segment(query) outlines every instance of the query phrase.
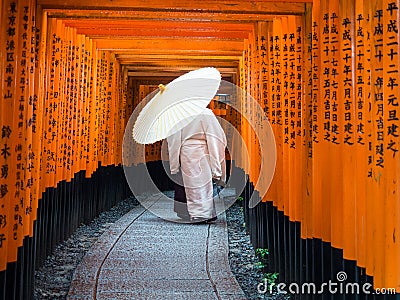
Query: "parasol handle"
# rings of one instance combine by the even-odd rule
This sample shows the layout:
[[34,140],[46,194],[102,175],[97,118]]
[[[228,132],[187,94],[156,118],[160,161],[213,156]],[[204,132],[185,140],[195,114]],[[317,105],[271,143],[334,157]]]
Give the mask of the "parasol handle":
[[163,93],[165,91],[166,87],[165,85],[161,84],[158,85],[158,86],[160,90],[160,93]]

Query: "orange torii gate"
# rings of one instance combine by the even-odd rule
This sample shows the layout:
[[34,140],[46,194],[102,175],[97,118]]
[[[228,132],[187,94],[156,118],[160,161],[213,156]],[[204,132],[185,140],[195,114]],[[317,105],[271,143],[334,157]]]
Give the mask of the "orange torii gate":
[[[400,198],[398,190],[399,150],[398,128],[399,36],[397,25],[399,14],[399,3],[394,1],[337,1],[313,1],[312,11],[307,12],[312,19],[297,17],[281,17],[265,23],[259,23],[247,40],[243,62],[244,76],[240,77],[244,87],[264,106],[275,134],[278,155],[276,172],[269,192],[263,200],[269,201],[291,221],[300,223],[301,239],[321,241],[325,245],[316,246],[314,261],[328,271],[327,281],[344,267],[332,265],[321,253],[327,250],[326,245],[340,251],[345,259],[365,269],[366,275],[373,276],[375,288],[400,288],[400,245],[398,233],[400,222],[399,208]],[[256,163],[249,167],[243,166],[254,184],[257,179],[258,170]],[[246,134],[248,147],[252,148],[253,138],[243,127],[241,132]],[[288,261],[278,261],[281,267],[289,269]],[[260,160],[255,150],[251,161]],[[293,234],[286,239],[294,239]]]
[[[132,77],[139,67],[144,77],[163,69],[173,74],[201,66],[214,64],[237,80],[237,84],[250,93],[264,109],[274,131],[277,146],[278,160],[274,180],[261,205],[246,212],[254,244],[269,246],[276,270],[288,280],[330,280],[345,266],[348,274],[360,274],[373,282],[374,288],[394,288],[400,293],[400,263],[399,128],[398,92],[399,88],[399,0],[229,1],[182,1],[177,4],[172,1],[98,1],[82,6],[77,0],[4,0],[0,8],[1,35],[0,80],[0,297],[27,298],[30,291],[5,291],[5,277],[25,280],[20,268],[32,273],[36,255],[42,260],[55,243],[67,237],[83,218],[90,218],[109,205],[105,199],[114,182],[90,194],[93,204],[82,204],[85,194],[77,195],[87,182],[105,182],[111,172],[118,174],[120,195],[126,195],[122,174],[118,169],[122,162],[122,137],[131,112],[139,99]],[[249,175],[250,183],[244,194],[248,196],[258,178],[260,161],[258,145],[254,133],[246,120],[231,110],[228,118],[240,130],[251,156],[250,164],[237,160],[234,164]],[[158,147],[152,146],[147,160],[158,160]],[[46,237],[46,229],[55,228],[54,237]],[[57,228],[67,221],[74,225],[67,229]],[[85,215],[80,208],[90,205],[90,213]],[[149,91],[149,83],[142,86],[142,93]],[[246,102],[241,104],[251,113],[252,109]]]
[[[11,272],[12,267],[6,265],[15,262],[22,255],[18,249],[30,248],[24,259],[34,261],[35,252],[44,254],[51,246],[52,241],[43,236],[57,222],[63,222],[50,216],[39,227],[34,225],[39,213],[38,208],[50,189],[61,189],[62,184],[75,184],[76,176],[90,178],[100,166],[116,166],[121,164],[121,142],[124,128],[127,120],[124,111],[126,101],[125,90],[121,82],[127,78],[127,73],[111,52],[98,50],[92,40],[76,32],[73,28],[67,27],[59,20],[48,18],[44,12],[40,20],[36,12],[36,1],[3,1],[1,9],[1,27],[5,34],[1,34],[1,102],[0,106],[1,150],[0,166],[1,170],[0,239],[0,270]],[[0,298],[18,295],[22,298],[30,297],[22,294],[29,291],[12,291],[13,283],[9,278],[6,289],[1,285]],[[70,212],[71,216],[60,216],[63,220],[76,219],[76,224],[62,231],[69,232],[81,222],[71,214],[78,214],[78,208],[61,211],[61,215]],[[28,240],[34,238],[39,239],[36,250],[26,245]],[[52,199],[53,205],[68,206],[73,204]],[[27,275],[15,269],[18,274],[10,275],[20,279]],[[55,232],[57,240],[66,238]],[[25,270],[33,275],[33,270],[29,269]],[[98,207],[103,207],[99,200]]]

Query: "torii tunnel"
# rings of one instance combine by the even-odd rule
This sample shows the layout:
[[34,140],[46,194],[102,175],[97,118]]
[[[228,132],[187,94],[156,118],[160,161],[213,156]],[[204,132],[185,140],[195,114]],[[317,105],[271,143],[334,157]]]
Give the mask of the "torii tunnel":
[[[0,87],[0,299],[31,299],[33,295],[33,273],[60,242],[68,238],[81,222],[87,222],[131,193],[122,170],[122,142],[127,121],[137,104],[160,83],[165,84],[188,71],[203,67],[216,67],[224,79],[240,87],[251,95],[263,109],[275,135],[277,158],[274,177],[268,192],[254,208],[244,205],[246,224],[254,246],[271,249],[271,267],[287,282],[326,282],[343,269],[351,282],[370,282],[374,289],[393,288],[400,294],[400,134],[399,85],[400,67],[399,0],[205,0],[201,1],[177,0],[113,0],[80,1],[74,0],[2,0],[0,8]],[[238,129],[250,152],[250,161],[231,161],[231,167],[240,170],[248,180],[242,195],[247,204],[259,178],[260,151],[248,122],[232,109],[221,107],[217,112]],[[150,168],[157,169],[161,160],[159,143],[147,147],[146,159]],[[251,118],[260,118],[247,106]]]

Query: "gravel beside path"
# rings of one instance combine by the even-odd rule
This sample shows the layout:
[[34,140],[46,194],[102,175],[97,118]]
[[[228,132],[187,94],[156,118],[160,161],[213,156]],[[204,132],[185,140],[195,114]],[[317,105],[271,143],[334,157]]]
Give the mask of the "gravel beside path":
[[134,198],[127,198],[114,207],[110,210],[102,213],[89,224],[82,224],[69,239],[57,246],[52,255],[48,256],[43,266],[35,272],[35,282],[34,299],[40,300],[45,299],[66,299],[74,271],[77,266],[81,261],[85,254],[102,234],[113,224],[125,214],[139,205],[139,202]]

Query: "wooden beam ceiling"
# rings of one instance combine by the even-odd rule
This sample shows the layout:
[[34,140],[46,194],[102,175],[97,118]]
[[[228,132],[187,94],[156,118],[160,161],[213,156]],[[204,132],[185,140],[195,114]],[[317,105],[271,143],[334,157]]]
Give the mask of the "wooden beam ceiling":
[[51,8],[74,9],[108,10],[117,11],[132,11],[167,12],[193,12],[197,14],[205,13],[248,14],[300,14],[304,12],[304,4],[313,0],[261,0],[246,1],[236,0],[206,0],[198,1],[176,0],[148,0],[144,1],[138,0],[100,0],[92,1],[72,0],[37,0],[37,4],[42,6],[45,9]]
[[60,18],[64,18],[85,19],[89,18],[106,20],[105,19],[149,20],[165,21],[167,20],[180,21],[194,21],[211,22],[252,23],[256,21],[269,21],[278,15],[280,16],[295,15],[300,15],[304,13],[304,4],[302,4],[300,9],[285,9],[278,12],[275,9],[270,12],[261,11],[241,12],[216,12],[176,11],[156,11],[158,12],[143,10],[138,11],[124,10],[101,10],[101,11],[89,9],[70,9],[48,8],[46,10],[49,16]]
[[76,28],[77,33],[90,37],[96,44],[97,48],[113,52],[122,64],[128,66],[131,74],[158,72],[173,73],[205,66],[214,66],[230,74],[237,71],[238,63],[244,48],[243,42],[253,29],[255,22],[260,20],[269,21],[278,15],[299,15],[304,13],[306,3],[313,0],[278,1],[270,0],[243,1],[239,0],[210,0],[198,1],[176,0],[111,0],[82,1],[78,0],[36,0],[49,17],[62,20],[65,26]]
[[131,53],[143,53],[159,55],[160,54],[186,54],[209,55],[232,55],[236,56],[241,54],[243,50],[243,45],[242,41],[229,41],[229,42],[217,40],[210,41],[206,40],[200,40],[194,39],[189,41],[184,38],[156,38],[158,39],[150,38],[120,38],[111,37],[107,38],[93,38],[98,48],[104,50],[130,50]]
[[105,37],[109,36],[120,37],[142,37],[144,36],[157,38],[164,37],[181,37],[196,38],[219,39],[238,39],[242,40],[248,37],[248,33],[252,30],[253,25],[249,23],[242,24],[238,23],[216,23],[204,22],[182,21],[174,21],[166,20],[162,21],[154,20],[115,20],[83,19],[74,20],[68,19],[62,19],[66,26],[77,28],[78,33],[87,35],[93,37]]

